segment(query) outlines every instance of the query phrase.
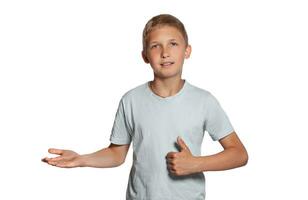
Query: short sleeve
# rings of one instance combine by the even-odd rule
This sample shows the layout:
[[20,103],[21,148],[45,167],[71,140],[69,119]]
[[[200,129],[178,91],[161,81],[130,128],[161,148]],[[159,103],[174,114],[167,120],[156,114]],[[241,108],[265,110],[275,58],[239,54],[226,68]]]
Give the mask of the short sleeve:
[[128,123],[126,116],[124,103],[122,97],[119,103],[117,111],[115,117],[111,133],[110,138],[110,142],[116,144],[129,144],[131,141],[131,130]]
[[228,135],[234,131],[234,129],[228,117],[218,101],[211,93],[210,94],[207,99],[206,104],[205,113],[206,111],[206,117],[204,127],[205,125],[205,130],[208,132],[214,142],[215,141],[219,140],[222,138]]

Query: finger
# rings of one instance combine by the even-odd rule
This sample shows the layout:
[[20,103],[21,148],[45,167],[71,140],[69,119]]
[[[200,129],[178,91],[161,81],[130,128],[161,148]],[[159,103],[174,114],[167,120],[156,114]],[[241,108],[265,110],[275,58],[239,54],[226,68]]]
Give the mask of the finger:
[[176,171],[172,169],[169,169],[169,173],[170,171],[173,175],[174,173],[175,175]]
[[171,162],[175,160],[174,158],[168,158],[166,159],[168,163]]
[[64,165],[64,162],[60,162],[48,161],[48,165],[49,164],[53,166],[59,167],[61,164],[61,166]]
[[40,160],[43,162],[47,162],[48,157],[47,159],[47,157],[43,158]]
[[44,157],[46,158],[40,159],[42,160],[40,161],[47,162],[51,161],[52,158]]
[[55,162],[57,162],[65,160],[66,159],[62,156],[57,156],[59,157],[52,158],[48,158],[48,161]]
[[74,163],[72,162],[62,162],[60,164],[59,162],[56,166],[58,167],[65,168],[70,168],[74,167]]
[[178,136],[177,141],[177,142],[181,148],[181,150],[185,150],[189,149],[185,142],[184,141],[180,136]]
[[51,158],[46,157],[42,159],[41,160],[41,161],[46,162],[48,162]]
[[50,148],[48,151],[49,153],[61,155],[63,154],[63,150],[61,149]]
[[169,152],[166,156],[166,158],[175,158],[175,157],[177,153],[178,152]]
[[58,163],[54,162],[48,161],[47,163],[50,165],[54,166]]
[[60,163],[56,163],[55,166],[58,167],[62,167],[62,168],[66,167],[66,163],[64,162]]
[[169,167],[175,166],[175,164],[171,162],[167,162],[167,166],[171,166]]
[[174,168],[174,166],[170,164],[167,164],[167,169],[170,170]]

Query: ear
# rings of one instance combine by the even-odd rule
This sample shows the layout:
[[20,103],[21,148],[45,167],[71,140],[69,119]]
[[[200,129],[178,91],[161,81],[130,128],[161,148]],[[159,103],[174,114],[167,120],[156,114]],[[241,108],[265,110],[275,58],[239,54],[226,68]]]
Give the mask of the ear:
[[192,50],[191,45],[187,45],[186,49],[185,50],[185,57],[187,60],[190,56]]
[[143,50],[141,53],[142,55],[142,59],[143,57],[144,62],[148,64],[149,62],[148,58],[147,57],[145,52]]

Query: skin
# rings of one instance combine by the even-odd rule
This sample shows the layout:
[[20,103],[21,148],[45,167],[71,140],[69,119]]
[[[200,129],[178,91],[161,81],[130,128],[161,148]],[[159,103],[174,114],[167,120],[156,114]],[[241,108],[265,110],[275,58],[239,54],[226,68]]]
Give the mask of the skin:
[[168,170],[173,174],[177,176],[187,175],[201,172],[212,171],[218,171],[231,169],[243,166],[247,164],[248,160],[248,155],[246,150],[235,132],[232,132],[227,136],[219,140],[220,144],[223,146],[224,150],[216,154],[207,156],[196,156],[192,155],[191,151],[182,139],[177,138],[177,142],[181,149],[180,152],[170,152],[166,155],[167,165]]
[[[189,58],[191,53],[191,45],[185,43],[183,36],[175,27],[163,26],[153,30],[149,35],[147,48],[141,53],[144,61],[152,67],[154,75],[154,80],[150,82],[151,89],[158,95],[162,97],[166,97],[174,95],[183,87],[184,81],[181,77],[184,60]],[[216,154],[205,156],[194,156],[184,141],[179,138],[175,138],[180,148],[180,152],[168,152],[166,156],[166,164],[169,172],[175,175],[180,176],[207,171],[217,171],[230,169],[246,165],[248,161],[248,155],[244,146],[235,132],[233,132],[219,141],[224,150]],[[82,167],[97,167],[101,168],[108,167],[116,167],[124,163],[130,144],[124,145],[120,145],[110,144],[109,146],[91,154],[80,155],[72,150],[50,148],[47,152],[60,156],[53,158],[46,157],[41,160],[50,165],[63,168]],[[175,63],[167,67],[160,65],[167,61],[171,61]]]
[[[183,79],[181,77],[184,60],[189,58],[191,53],[191,45],[185,43],[185,41],[180,31],[173,27],[168,26],[164,26],[153,30],[149,35],[148,41],[146,49],[142,52],[142,56],[145,62],[150,64],[154,74],[154,80],[149,83],[153,92],[162,97],[172,96],[173,95],[180,91],[184,83]],[[235,132],[233,132],[219,141],[224,150],[214,155],[204,156],[194,156],[188,147],[182,139],[177,138],[177,142],[181,149],[181,152],[169,152],[166,156],[167,167],[170,173],[179,176],[186,175],[206,171],[217,171],[230,169],[246,165],[248,161],[248,155],[244,146]],[[164,67],[160,65],[165,61],[172,61],[175,63],[169,67]]]
[[115,167],[119,166],[125,162],[125,159],[130,146],[130,144],[124,145],[117,145],[111,143],[109,146],[93,153],[81,155],[71,150],[51,148],[47,149],[49,153],[59,155],[53,158],[47,157],[40,160],[52,166],[63,168],[83,167],[87,167],[106,168]]
[[[154,80],[149,83],[154,93],[162,97],[166,97],[171,96],[175,94],[183,87],[184,81],[181,77],[184,60],[189,58],[191,53],[191,46],[185,43],[185,41],[182,35],[176,28],[167,26],[162,26],[164,27],[157,28],[150,32],[148,39],[146,50],[142,51],[142,57],[145,63],[149,63],[153,71],[154,76]],[[161,66],[161,63],[166,62],[171,61],[175,63],[168,67]]]

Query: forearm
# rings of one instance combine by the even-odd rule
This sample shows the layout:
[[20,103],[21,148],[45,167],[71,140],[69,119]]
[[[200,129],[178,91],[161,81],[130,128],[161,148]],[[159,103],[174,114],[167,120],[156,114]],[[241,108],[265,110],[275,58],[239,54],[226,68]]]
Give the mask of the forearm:
[[248,156],[246,151],[235,149],[237,148],[228,148],[216,154],[207,156],[202,156],[196,157],[198,165],[197,163],[197,167],[196,171],[200,172],[207,171],[217,171],[226,170],[234,168],[240,167],[246,164],[248,160]]
[[117,154],[109,148],[105,148],[90,154],[85,154],[80,156],[81,164],[82,162],[81,167],[87,167],[106,168],[116,167],[120,165],[121,165],[120,159],[119,158]]

